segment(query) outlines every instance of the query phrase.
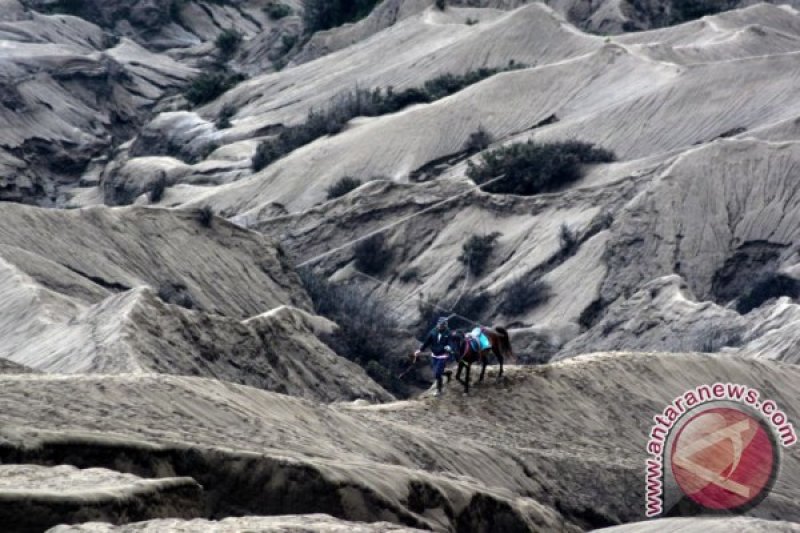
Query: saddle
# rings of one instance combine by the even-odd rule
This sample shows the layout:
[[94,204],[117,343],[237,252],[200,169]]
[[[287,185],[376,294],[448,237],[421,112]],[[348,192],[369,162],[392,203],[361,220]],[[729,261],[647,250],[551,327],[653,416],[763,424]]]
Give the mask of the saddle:
[[475,352],[480,353],[491,348],[491,343],[488,337],[484,332],[482,328],[478,327],[472,330],[469,334],[469,340],[471,347]]

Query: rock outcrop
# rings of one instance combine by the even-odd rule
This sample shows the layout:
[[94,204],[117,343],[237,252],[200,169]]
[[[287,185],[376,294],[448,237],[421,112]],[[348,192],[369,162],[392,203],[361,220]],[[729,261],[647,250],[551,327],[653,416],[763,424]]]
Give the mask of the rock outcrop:
[[69,466],[46,467],[31,465],[2,465],[0,471],[0,518],[5,530],[23,533],[37,533],[61,522],[74,523],[101,520],[113,523],[171,517],[193,518],[202,514],[199,496],[203,489],[192,478],[176,478],[142,479],[130,474],[123,474],[104,469],[79,469]]

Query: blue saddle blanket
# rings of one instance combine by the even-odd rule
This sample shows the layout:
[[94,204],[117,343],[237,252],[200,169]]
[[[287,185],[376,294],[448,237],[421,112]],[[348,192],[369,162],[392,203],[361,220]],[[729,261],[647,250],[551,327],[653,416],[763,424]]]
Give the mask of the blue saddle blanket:
[[472,342],[472,348],[478,351],[483,351],[491,348],[491,344],[489,339],[483,332],[481,328],[476,328],[471,331]]

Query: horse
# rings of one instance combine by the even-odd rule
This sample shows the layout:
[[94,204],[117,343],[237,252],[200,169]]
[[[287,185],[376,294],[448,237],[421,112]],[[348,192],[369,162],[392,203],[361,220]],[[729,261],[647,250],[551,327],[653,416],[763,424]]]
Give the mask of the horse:
[[[476,349],[463,332],[457,330],[454,336],[457,342],[458,362],[458,367],[455,379],[463,384],[465,394],[469,394],[471,365],[476,362],[481,361],[482,367],[478,383],[483,382],[489,357],[493,352],[499,363],[500,369],[496,379],[499,380],[503,374],[503,363],[506,356],[513,357],[513,352],[508,331],[504,327],[480,328],[489,340],[491,347],[483,350]],[[461,379],[462,370],[466,370],[465,380]]]

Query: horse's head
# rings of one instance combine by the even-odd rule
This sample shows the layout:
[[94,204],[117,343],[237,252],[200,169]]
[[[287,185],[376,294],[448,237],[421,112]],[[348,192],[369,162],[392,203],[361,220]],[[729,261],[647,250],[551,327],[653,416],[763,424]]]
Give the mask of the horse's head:
[[451,337],[452,345],[456,353],[456,355],[459,359],[462,358],[465,353],[465,349],[467,345],[465,332],[459,329],[456,329],[451,331]]
[[465,332],[461,330],[454,330],[452,334],[453,343],[456,350],[457,356],[460,360],[474,352],[476,352],[475,347],[473,344],[474,339],[469,332]]

